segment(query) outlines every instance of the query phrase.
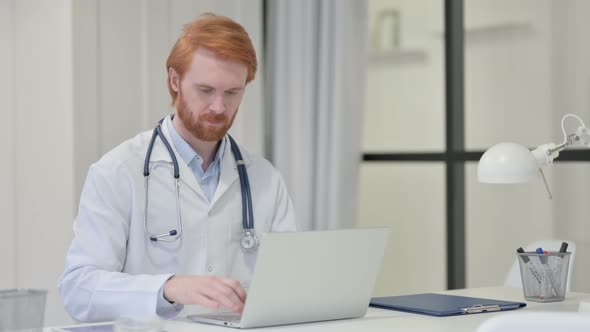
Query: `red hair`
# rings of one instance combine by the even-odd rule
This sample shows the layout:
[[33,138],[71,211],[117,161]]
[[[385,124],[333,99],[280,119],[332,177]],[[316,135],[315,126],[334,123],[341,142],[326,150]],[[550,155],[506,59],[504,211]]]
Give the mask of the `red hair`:
[[169,91],[172,98],[172,105],[175,104],[178,93],[172,89],[170,81],[169,69],[173,68],[181,78],[191,64],[194,52],[200,47],[206,48],[218,56],[225,59],[238,61],[244,63],[247,67],[247,73],[246,84],[253,80],[255,76],[257,68],[257,60],[254,48],[247,32],[242,26],[228,17],[207,13],[196,20],[184,26],[183,31],[171,51],[166,63],[168,74],[168,78],[167,82]]

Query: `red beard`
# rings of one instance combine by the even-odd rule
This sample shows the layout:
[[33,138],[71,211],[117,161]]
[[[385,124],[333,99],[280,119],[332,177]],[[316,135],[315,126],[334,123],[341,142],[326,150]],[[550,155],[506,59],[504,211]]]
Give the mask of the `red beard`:
[[231,119],[230,119],[224,114],[203,113],[196,119],[193,118],[180,91],[179,91],[176,108],[177,109],[177,113],[184,126],[193,136],[202,141],[219,141],[224,137],[233,124],[234,119],[237,114],[237,110]]

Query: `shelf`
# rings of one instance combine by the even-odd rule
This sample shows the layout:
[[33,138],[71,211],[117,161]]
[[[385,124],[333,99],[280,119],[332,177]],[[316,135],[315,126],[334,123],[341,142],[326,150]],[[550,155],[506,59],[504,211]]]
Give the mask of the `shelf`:
[[[491,36],[529,32],[533,30],[533,25],[527,22],[511,21],[504,21],[506,22],[501,22],[486,24],[469,26],[465,27],[464,31],[466,39],[471,38],[477,38]],[[444,37],[444,32],[439,32],[438,35],[440,37]]]
[[522,22],[500,22],[502,23],[490,24],[477,26],[467,27],[464,32],[468,35],[473,35],[489,33],[502,32],[511,32],[519,30],[523,31],[532,29],[532,25],[530,23]]
[[368,64],[399,64],[404,63],[425,62],[427,57],[426,51],[422,49],[397,49],[395,50],[385,51],[377,53],[370,53],[368,57]]

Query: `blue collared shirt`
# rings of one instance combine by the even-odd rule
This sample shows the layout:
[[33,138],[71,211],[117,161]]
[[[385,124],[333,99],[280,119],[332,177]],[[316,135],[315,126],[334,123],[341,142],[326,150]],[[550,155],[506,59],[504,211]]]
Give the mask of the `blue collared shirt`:
[[[227,138],[225,137],[222,139],[214,160],[204,172],[202,168],[203,158],[178,134],[169,116],[166,120],[172,142],[177,152],[191,170],[208,200],[211,201],[219,183],[221,160],[223,157]],[[185,306],[168,302],[163,295],[164,286],[162,286],[159,291],[157,306],[157,312],[160,316],[170,318],[180,311]]]
[[222,139],[213,162],[209,166],[205,172],[202,168],[203,159],[178,133],[175,129],[169,116],[166,119],[173,145],[180,156],[189,167],[194,175],[207,199],[211,202],[219,182],[220,174],[221,160],[225,151],[226,137]]

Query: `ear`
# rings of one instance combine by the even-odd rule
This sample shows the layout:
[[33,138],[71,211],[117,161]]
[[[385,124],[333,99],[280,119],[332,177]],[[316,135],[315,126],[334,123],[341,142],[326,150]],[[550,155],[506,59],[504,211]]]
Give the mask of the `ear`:
[[169,71],[169,76],[170,84],[173,90],[178,93],[180,88],[179,89],[180,83],[180,78],[177,72],[171,67],[170,67],[168,71]]

